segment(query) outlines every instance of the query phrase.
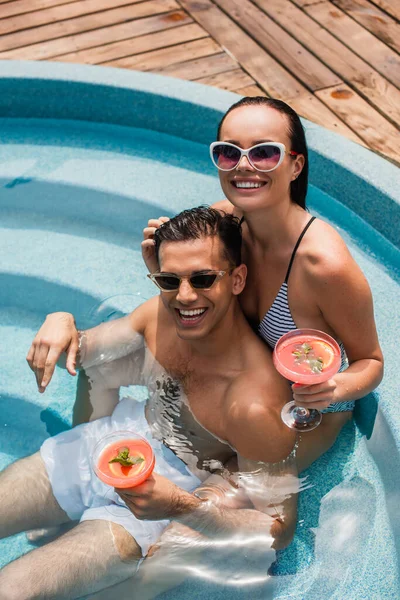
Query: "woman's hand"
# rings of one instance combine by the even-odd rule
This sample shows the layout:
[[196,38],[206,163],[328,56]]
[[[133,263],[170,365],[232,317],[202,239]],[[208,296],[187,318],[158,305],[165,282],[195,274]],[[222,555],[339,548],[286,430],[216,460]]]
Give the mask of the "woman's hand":
[[142,252],[142,256],[145,263],[150,273],[158,271],[159,267],[158,262],[155,251],[154,244],[154,234],[157,228],[165,222],[169,221],[169,217],[160,217],[157,219],[150,219],[147,226],[143,231],[143,240],[141,244]]
[[322,383],[309,385],[297,384],[292,384],[293,398],[297,405],[309,409],[316,409],[321,410],[327,408],[330,404],[341,401],[338,392],[338,386],[334,377]]
[[66,368],[71,375],[76,376],[76,360],[79,347],[79,339],[73,315],[65,312],[56,312],[48,315],[35,337],[29,350],[26,359],[31,369],[35,374],[39,392],[43,393],[51,380],[56,365],[62,353],[66,352]]

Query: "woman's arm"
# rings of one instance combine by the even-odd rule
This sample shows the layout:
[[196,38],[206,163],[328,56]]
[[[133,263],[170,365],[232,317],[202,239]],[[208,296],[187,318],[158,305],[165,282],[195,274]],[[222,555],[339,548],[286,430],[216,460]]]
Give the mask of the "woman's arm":
[[375,324],[372,294],[366,278],[350,254],[340,237],[331,247],[326,243],[327,250],[323,256],[305,261],[304,281],[311,296],[316,298],[319,311],[328,327],[344,345],[350,364],[349,368],[322,384],[310,386],[293,387],[295,401],[307,408],[307,403],[318,409],[325,408],[334,402],[357,400],[370,392],[378,386],[383,376],[383,356],[379,343]]
[[158,272],[159,266],[154,245],[154,234],[157,228],[165,222],[169,221],[169,217],[164,217],[162,216],[157,219],[149,219],[147,226],[143,230],[143,240],[141,244],[142,256],[144,262],[150,273]]

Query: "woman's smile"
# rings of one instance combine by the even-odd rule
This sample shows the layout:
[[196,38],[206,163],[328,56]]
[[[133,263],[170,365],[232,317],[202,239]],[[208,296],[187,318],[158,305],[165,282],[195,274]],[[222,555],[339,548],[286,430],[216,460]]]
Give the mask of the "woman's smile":
[[236,178],[231,181],[231,182],[233,186],[237,189],[244,190],[255,190],[259,189],[264,186],[268,183],[266,181],[262,181],[249,179],[240,178]]

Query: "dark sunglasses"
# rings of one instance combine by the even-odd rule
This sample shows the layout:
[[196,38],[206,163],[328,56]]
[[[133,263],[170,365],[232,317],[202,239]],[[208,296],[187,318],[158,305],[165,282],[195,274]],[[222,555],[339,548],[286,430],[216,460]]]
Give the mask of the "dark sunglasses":
[[226,271],[209,271],[199,272],[189,276],[179,276],[173,273],[160,273],[148,274],[147,277],[153,281],[161,291],[167,292],[178,291],[181,284],[182,280],[188,280],[192,288],[196,289],[200,289],[204,291],[208,290],[228,272]]
[[292,151],[286,151],[285,145],[277,142],[269,142],[261,143],[247,149],[243,149],[235,145],[228,142],[213,142],[210,146],[210,152],[211,158],[214,164],[219,170],[226,171],[230,171],[236,168],[240,162],[243,156],[246,156],[250,164],[257,170],[263,172],[268,172],[277,168],[283,161],[285,154],[296,157],[299,153]]

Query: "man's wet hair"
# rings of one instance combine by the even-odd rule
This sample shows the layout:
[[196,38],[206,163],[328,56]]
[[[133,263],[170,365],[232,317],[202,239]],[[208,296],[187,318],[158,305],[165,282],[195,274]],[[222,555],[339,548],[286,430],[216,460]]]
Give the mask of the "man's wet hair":
[[241,248],[242,242],[241,223],[239,219],[233,215],[212,208],[204,205],[199,207],[185,210],[172,218],[157,229],[154,236],[156,254],[159,259],[160,246],[162,242],[176,242],[189,241],[199,239],[206,237],[219,237],[223,243],[224,251],[224,256],[232,266],[237,266],[241,264]]

